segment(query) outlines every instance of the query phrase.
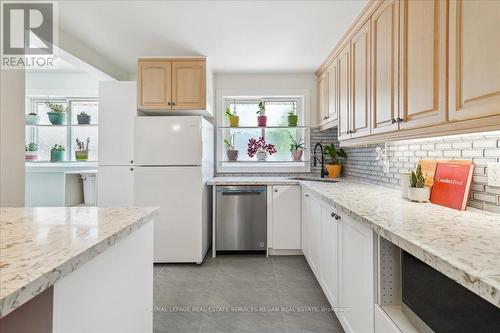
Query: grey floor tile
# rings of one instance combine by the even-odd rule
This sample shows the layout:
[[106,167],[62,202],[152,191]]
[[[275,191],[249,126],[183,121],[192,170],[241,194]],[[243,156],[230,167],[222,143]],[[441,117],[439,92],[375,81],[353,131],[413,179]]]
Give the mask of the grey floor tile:
[[333,312],[324,312],[320,313],[306,312],[301,313],[284,313],[283,315],[284,325],[288,333],[342,333],[344,332],[339,321]]
[[328,308],[330,307],[330,305],[324,294],[321,290],[310,290],[299,289],[293,290],[279,291],[279,294],[281,305],[288,307],[297,307],[301,308],[305,307]]
[[212,306],[230,306],[241,307],[245,306],[266,307],[278,306],[280,302],[278,292],[264,289],[252,289],[248,288],[244,285],[240,285],[239,287],[227,287],[215,288],[211,291],[208,302]]
[[154,296],[154,306],[159,307],[184,307],[207,306],[210,293],[209,291],[188,291],[182,290],[164,289],[158,288],[157,289],[155,285]]
[[154,312],[154,332],[183,333],[189,332],[195,333],[199,332],[202,324],[203,318],[204,313],[182,312]]
[[281,313],[222,313],[217,313],[205,314],[202,326],[200,332],[205,333],[257,333],[286,333]]
[[163,266],[161,270],[155,275],[155,284],[158,288],[190,291],[198,291],[209,290],[213,285],[219,264],[213,263],[205,263],[201,265],[191,264],[176,264]]

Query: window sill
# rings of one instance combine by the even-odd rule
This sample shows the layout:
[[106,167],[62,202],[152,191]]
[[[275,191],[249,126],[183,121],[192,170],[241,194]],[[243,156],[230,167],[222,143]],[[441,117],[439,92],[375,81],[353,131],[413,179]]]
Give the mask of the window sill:
[[98,161],[92,161],[82,162],[78,161],[52,162],[38,161],[40,162],[25,162],[25,169],[26,173],[54,173],[71,171],[78,170],[97,170],[98,166]]
[[220,173],[299,173],[310,172],[310,161],[219,161],[217,167],[217,172]]

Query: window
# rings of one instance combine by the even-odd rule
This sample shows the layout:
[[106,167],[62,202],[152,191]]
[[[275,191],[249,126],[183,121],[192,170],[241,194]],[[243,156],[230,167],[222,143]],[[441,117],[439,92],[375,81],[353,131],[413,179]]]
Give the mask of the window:
[[[305,172],[309,171],[309,150],[305,152],[301,162],[292,161],[290,150],[290,135],[296,140],[302,139],[307,149],[309,142],[309,133],[308,122],[304,113],[306,95],[285,95],[275,96],[271,95],[253,96],[235,96],[220,94],[220,101],[217,140],[218,155],[218,172]],[[269,156],[265,162],[258,162],[255,157],[250,157],[247,152],[249,138],[257,139],[262,136],[267,143],[275,145],[277,152]],[[257,115],[258,105],[261,100],[265,103],[265,114],[267,118],[267,128],[257,127]],[[231,140],[238,152],[238,161],[228,161],[224,139]],[[239,116],[239,128],[230,128],[228,117],[224,116],[227,108]],[[297,127],[288,127],[288,112],[294,109],[299,119]]]
[[[79,99],[64,98],[50,99],[50,102],[60,104],[66,108],[69,106],[69,110],[66,116],[66,120],[64,125],[52,125],[49,120],[47,114],[49,110],[45,103],[45,99],[30,98],[29,101],[29,108],[28,112],[34,112],[39,116],[40,120],[38,125],[30,126],[26,126],[25,139],[27,143],[35,142],[38,146],[38,161],[46,162],[50,161],[50,150],[56,144],[63,145],[66,149],[66,161],[75,161],[76,139],[84,141],[88,138],[90,139],[88,161],[97,161],[98,157],[98,129],[97,125],[98,115],[98,103],[97,99]],[[77,116],[80,112],[85,112],[92,117],[90,125],[78,125]]]

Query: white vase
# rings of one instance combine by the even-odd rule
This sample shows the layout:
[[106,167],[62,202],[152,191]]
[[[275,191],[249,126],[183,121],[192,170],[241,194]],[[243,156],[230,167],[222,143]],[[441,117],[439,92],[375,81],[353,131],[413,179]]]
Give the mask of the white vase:
[[408,197],[408,189],[410,186],[410,177],[411,173],[409,172],[403,172],[401,173],[400,174],[400,181],[401,197],[407,199]]
[[419,188],[409,187],[408,190],[408,198],[413,201],[420,202],[429,202],[430,194],[430,187]]
[[268,153],[265,151],[261,150],[257,152],[256,155],[258,161],[266,161],[267,159]]

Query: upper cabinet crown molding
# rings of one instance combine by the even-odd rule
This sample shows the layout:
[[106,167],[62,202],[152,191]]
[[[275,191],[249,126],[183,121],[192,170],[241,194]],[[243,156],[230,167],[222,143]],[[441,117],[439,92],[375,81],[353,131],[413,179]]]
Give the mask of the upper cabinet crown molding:
[[485,0],[469,1],[456,0],[450,2],[449,55],[449,115],[452,120],[470,119],[495,114],[500,114],[500,6],[500,1],[489,1]]
[[167,57],[163,58],[142,58],[138,60],[138,109],[143,110],[204,110],[206,107],[206,62],[205,58],[197,57]]

